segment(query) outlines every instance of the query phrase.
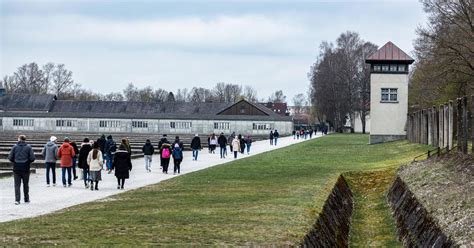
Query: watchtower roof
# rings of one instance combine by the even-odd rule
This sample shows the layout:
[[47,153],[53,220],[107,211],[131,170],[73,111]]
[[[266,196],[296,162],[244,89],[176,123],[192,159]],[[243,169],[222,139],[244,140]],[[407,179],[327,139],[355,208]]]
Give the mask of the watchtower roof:
[[384,62],[392,62],[410,64],[414,62],[414,59],[412,58],[390,41],[389,41],[376,52],[366,59],[366,63],[371,63],[369,64]]

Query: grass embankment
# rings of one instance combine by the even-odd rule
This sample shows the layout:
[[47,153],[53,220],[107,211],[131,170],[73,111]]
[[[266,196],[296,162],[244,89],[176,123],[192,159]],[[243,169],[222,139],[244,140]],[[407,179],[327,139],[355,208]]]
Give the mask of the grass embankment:
[[[308,229],[314,222],[331,189],[340,173],[350,171],[366,171],[385,168],[394,169],[426,150],[425,146],[410,144],[404,141],[375,145],[367,145],[368,135],[331,135],[325,137],[186,175],[154,185],[117,195],[106,201],[93,202],[72,207],[57,213],[39,217],[0,224],[0,243],[8,246],[17,244],[72,245],[103,245],[114,244],[131,245],[135,244],[146,245],[162,244],[167,245],[267,245],[298,244]],[[372,236],[359,236],[368,239]]]

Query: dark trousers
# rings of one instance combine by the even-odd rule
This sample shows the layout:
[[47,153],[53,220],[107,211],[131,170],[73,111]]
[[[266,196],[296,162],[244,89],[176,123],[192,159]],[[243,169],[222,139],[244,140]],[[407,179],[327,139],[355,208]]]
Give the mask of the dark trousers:
[[76,167],[77,157],[73,157],[72,160],[73,165],[72,166],[72,170],[74,178],[74,181],[77,177],[76,172]]
[[90,173],[89,175],[89,168],[83,168],[83,175],[84,183],[86,186],[89,180],[90,180],[89,177]]
[[20,188],[22,181],[23,183],[23,188],[24,198],[25,202],[29,202],[29,183],[30,171],[14,171],[14,177],[15,197],[15,201],[20,202],[21,197]]
[[220,149],[220,154],[221,158],[224,158],[226,154],[226,146],[221,146]]
[[46,181],[49,186],[50,182],[50,169],[52,173],[52,178],[53,184],[56,184],[56,163],[54,162],[47,162],[45,163],[46,167]]
[[170,158],[161,158],[161,162],[162,170],[165,174],[166,172],[167,174],[169,165],[170,159]]
[[238,151],[234,151],[234,158],[237,158]]
[[121,186],[119,187],[124,188],[125,178],[117,178],[118,186]]
[[71,167],[63,167],[62,170],[62,181],[63,185],[66,185],[66,173],[67,171],[68,179],[68,185],[69,185],[73,184],[71,182]]
[[174,173],[178,173],[179,175],[180,171],[180,165],[182,161],[182,159],[175,159],[173,160],[174,164]]

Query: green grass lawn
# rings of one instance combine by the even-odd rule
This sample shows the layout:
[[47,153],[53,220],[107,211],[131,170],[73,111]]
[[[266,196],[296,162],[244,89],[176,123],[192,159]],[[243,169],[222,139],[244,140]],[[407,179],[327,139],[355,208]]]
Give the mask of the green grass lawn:
[[[428,147],[403,141],[376,145],[368,145],[368,135],[337,134],[310,141],[185,175],[150,186],[116,195],[106,200],[79,205],[56,213],[30,219],[9,222],[0,224],[0,244],[8,246],[13,245],[54,245],[67,246],[72,244],[81,245],[159,245],[191,246],[224,245],[285,245],[298,244],[315,220],[337,178],[341,173],[349,171],[392,170],[409,161],[415,156],[426,151]],[[360,239],[371,238],[370,234],[356,233]]]

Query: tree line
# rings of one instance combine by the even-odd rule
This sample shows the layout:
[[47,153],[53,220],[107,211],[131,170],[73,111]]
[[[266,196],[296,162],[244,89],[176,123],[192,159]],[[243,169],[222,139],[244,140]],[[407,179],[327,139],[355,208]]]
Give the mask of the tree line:
[[457,0],[453,1],[437,0],[421,0],[424,10],[428,15],[428,24],[417,29],[417,38],[414,43],[416,60],[411,77],[409,88],[409,103],[411,107],[419,109],[443,103],[461,96],[474,94],[474,1],[470,0]]
[[339,36],[335,43],[325,41],[321,43],[319,56],[316,61],[312,66],[308,75],[311,83],[310,87],[311,103],[314,109],[316,115],[320,121],[327,121],[338,131],[342,132],[344,126],[347,120],[351,119],[351,131],[354,132],[356,114],[360,115],[362,122],[362,129],[365,134],[365,120],[370,108],[370,66],[364,62],[366,58],[377,51],[377,46],[370,42],[365,41],[360,38],[359,33],[348,31]]
[[97,93],[83,88],[80,84],[75,82],[73,78],[73,73],[62,64],[48,63],[42,66],[33,62],[21,66],[11,75],[4,76],[1,82],[8,93],[31,94],[55,94],[59,100],[90,100],[113,101],[167,102],[216,102],[231,103],[243,99],[252,102],[286,102],[286,97],[281,89],[272,93],[267,99],[263,98],[259,99],[257,92],[252,86],[247,85],[243,86],[236,84],[220,82],[210,89],[202,87],[185,88],[179,89],[174,92],[159,88],[156,89],[150,86],[140,88],[130,82],[122,92],[113,92],[105,94]]

